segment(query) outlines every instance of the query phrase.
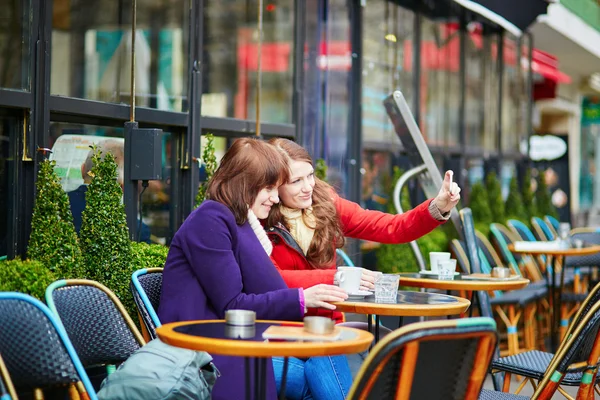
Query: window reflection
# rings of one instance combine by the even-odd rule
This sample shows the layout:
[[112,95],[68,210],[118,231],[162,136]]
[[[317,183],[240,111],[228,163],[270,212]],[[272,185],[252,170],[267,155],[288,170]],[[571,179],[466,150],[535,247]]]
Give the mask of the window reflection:
[[[131,51],[131,0],[107,0],[96,2],[81,0],[55,0],[53,10],[51,93],[55,94],[118,103],[130,103]],[[135,37],[136,65],[135,70],[136,105],[174,111],[184,111],[187,88],[187,55],[189,2],[185,0],[162,1],[158,0],[137,1],[137,31]]]
[[[256,118],[256,86],[258,63],[258,2],[255,0],[243,2],[237,1],[212,1],[206,1],[204,19],[205,32],[204,53],[205,65],[203,87],[203,100],[202,114],[208,116],[232,117],[252,120]],[[263,10],[263,39],[261,55],[262,86],[261,97],[261,120],[276,123],[292,123],[293,69],[294,2],[290,0],[266,3]],[[211,107],[203,107],[208,103]]]
[[455,146],[459,145],[460,85],[459,77],[460,63],[460,39],[459,24],[452,18],[442,21],[424,18],[422,26],[421,61],[422,72],[421,91],[421,129],[428,143],[441,146]]
[[1,8],[2,17],[0,17],[0,88],[22,89],[29,90],[29,72],[30,54],[29,47],[31,30],[30,19],[30,0],[13,1],[3,2]]
[[[51,139],[50,143],[53,150],[51,158],[56,161],[56,171],[60,178],[64,190],[69,193],[76,229],[81,225],[80,215],[85,206],[85,195],[89,181],[84,180],[88,167],[84,164],[90,150],[90,145],[108,141],[113,148],[119,167],[119,178],[122,184],[124,161],[118,153],[123,152],[123,128],[61,123],[51,123]],[[171,234],[169,227],[170,193],[171,173],[170,175],[172,135],[166,131],[163,135],[162,163],[163,169],[163,181],[150,181],[149,186],[142,196],[142,241],[166,244],[170,240]]]
[[13,204],[10,198],[11,194],[14,193],[14,182],[12,178],[15,170],[15,155],[16,137],[15,133],[19,131],[19,127],[20,123],[14,118],[6,117],[0,117],[0,257],[7,255],[8,251],[8,235]]
[[412,100],[412,53],[415,13],[385,0],[380,0],[371,2],[364,10],[363,48],[364,52],[363,61],[362,118],[363,141],[370,142],[399,143],[391,122],[383,106],[382,102],[393,90],[400,89],[410,105]]
[[519,147],[519,141],[527,137],[525,112],[527,101],[527,93],[525,89],[526,85],[527,70],[521,66],[521,57],[523,54],[523,50],[517,38],[506,32],[504,39],[504,71],[503,88],[502,135],[502,147],[504,151],[518,151]]
[[486,56],[486,41],[481,24],[472,23],[467,26],[467,31],[465,43],[466,80],[465,91],[465,133],[467,146],[481,146],[483,141],[484,133],[484,106],[485,102],[484,93],[484,72]]

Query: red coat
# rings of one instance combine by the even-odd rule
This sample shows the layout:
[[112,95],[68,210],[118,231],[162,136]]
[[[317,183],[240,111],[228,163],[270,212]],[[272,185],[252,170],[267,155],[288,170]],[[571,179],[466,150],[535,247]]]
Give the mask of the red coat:
[[[431,200],[427,200],[412,210],[399,215],[386,214],[382,212],[362,209],[358,204],[344,199],[335,194],[333,199],[344,235],[353,238],[389,244],[406,243],[421,237],[445,222],[434,219],[428,209]],[[314,269],[308,262],[302,251],[288,233],[274,228],[269,228],[267,232],[273,244],[271,258],[287,285],[291,288],[307,288],[319,284],[332,284],[336,268],[335,258],[328,268],[322,269]],[[317,315],[328,316],[341,322],[343,317],[340,312],[318,309],[310,309],[307,315]]]

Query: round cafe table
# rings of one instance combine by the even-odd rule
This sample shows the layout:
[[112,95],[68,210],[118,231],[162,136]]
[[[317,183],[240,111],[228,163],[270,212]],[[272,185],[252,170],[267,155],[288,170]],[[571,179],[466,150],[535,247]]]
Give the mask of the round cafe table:
[[366,314],[367,318],[369,331],[372,331],[371,320],[371,314],[375,315],[375,341],[379,342],[379,316],[383,315],[400,317],[409,316],[444,316],[461,314],[469,308],[471,302],[466,299],[442,294],[405,291],[398,291],[395,303],[376,303],[374,295],[367,296],[363,299],[359,300],[349,300],[342,302],[337,302],[333,303],[338,311],[362,314]]
[[[562,289],[564,282],[564,275],[565,267],[561,269],[560,281],[557,284],[556,277],[556,268],[560,260],[567,256],[583,256],[592,255],[600,252],[600,245],[595,245],[578,248],[566,248],[562,249],[556,248],[522,248],[516,249],[514,243],[510,243],[507,248],[512,252],[520,255],[545,256],[548,263],[552,262],[552,275],[547,281],[552,299],[553,309],[551,317],[552,330],[550,339],[552,351],[556,351],[558,344],[558,323],[562,300]],[[546,268],[547,276],[550,269]]]
[[530,282],[529,280],[521,277],[509,278],[496,278],[492,277],[488,274],[461,274],[457,275],[451,280],[439,280],[436,275],[430,276],[422,274],[418,273],[399,273],[399,286],[405,286],[455,291],[487,291],[502,290],[506,291],[511,290],[521,289],[527,286]]
[[221,355],[245,357],[246,381],[246,396],[249,400],[252,396],[250,382],[250,361],[254,357],[255,366],[254,383],[255,399],[262,399],[266,397],[266,383],[267,363],[270,357],[279,356],[284,357],[284,369],[281,386],[280,395],[282,399],[285,393],[287,366],[287,357],[309,358],[315,356],[328,356],[357,353],[367,350],[373,340],[373,335],[366,331],[346,327],[336,326],[340,331],[340,337],[334,341],[281,341],[265,340],[262,335],[270,326],[303,326],[303,323],[296,322],[257,320],[254,326],[239,327],[227,325],[224,320],[208,320],[204,321],[188,321],[164,324],[157,329],[157,335],[163,342],[178,347]]

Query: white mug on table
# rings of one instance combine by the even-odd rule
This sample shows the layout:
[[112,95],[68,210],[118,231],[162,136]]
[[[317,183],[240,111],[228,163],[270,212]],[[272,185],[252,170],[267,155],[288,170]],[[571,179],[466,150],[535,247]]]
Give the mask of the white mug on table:
[[362,274],[362,269],[355,267],[342,266],[337,268],[337,271],[334,278],[336,282],[337,286],[343,289],[348,293],[355,293],[359,291],[361,278]]
[[438,263],[443,261],[447,261],[451,259],[450,258],[451,254],[448,252],[431,252],[429,253],[430,259],[430,268],[433,274],[438,272]]

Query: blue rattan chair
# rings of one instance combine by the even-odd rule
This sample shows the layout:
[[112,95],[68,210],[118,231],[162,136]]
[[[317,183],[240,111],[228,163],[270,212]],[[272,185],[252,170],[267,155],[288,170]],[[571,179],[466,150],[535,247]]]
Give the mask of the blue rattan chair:
[[556,238],[559,227],[559,221],[555,217],[548,215],[544,216],[544,220],[547,224],[547,225],[555,236]]
[[557,237],[552,231],[549,227],[544,220],[538,217],[531,217],[531,223],[533,228],[539,240],[548,241],[555,240]]
[[43,390],[61,387],[69,387],[71,391],[76,391],[85,399],[97,400],[96,394],[77,354],[62,325],[49,309],[44,304],[30,296],[21,293],[5,292],[0,292],[0,351],[17,393],[33,391],[38,399]]
[[156,311],[159,305],[161,292],[163,268],[152,268],[148,269],[141,269],[133,272],[130,287],[139,315],[143,330],[143,333],[147,340],[157,338],[156,329],[162,325],[159,319]]
[[497,340],[496,325],[492,318],[479,318],[432,321],[411,324],[394,331],[381,340],[372,350],[358,373],[347,399],[351,400],[366,399],[405,399],[452,400],[477,398],[481,390]]
[[348,255],[341,249],[336,249],[337,256],[341,258],[345,266],[355,266],[355,265]]
[[46,290],[46,301],[50,309],[58,316],[71,340],[84,366],[88,367],[104,365],[109,366],[108,371],[112,372],[112,366],[122,363],[134,352],[146,343],[142,336],[117,297],[106,287],[94,281],[84,280],[60,280],[51,284]]

